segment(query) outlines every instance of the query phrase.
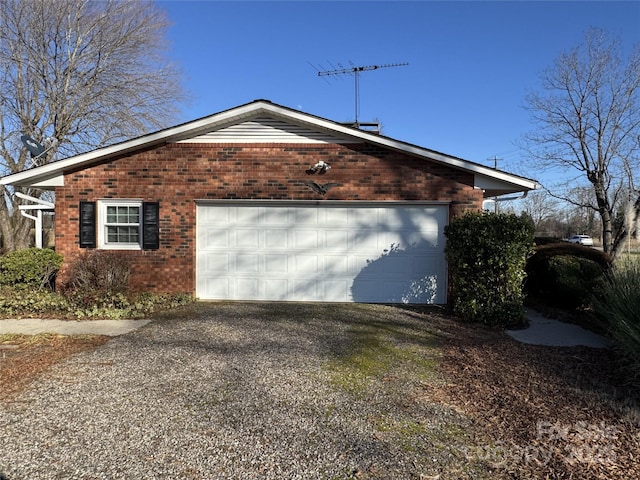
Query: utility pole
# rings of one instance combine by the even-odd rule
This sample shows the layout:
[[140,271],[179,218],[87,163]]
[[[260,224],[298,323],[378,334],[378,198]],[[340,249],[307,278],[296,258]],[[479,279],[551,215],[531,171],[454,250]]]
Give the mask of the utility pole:
[[359,74],[364,71],[376,70],[382,68],[406,66],[409,64],[407,63],[397,63],[393,64],[374,65],[366,66],[353,66],[346,68],[339,64],[341,68],[330,70],[318,70],[317,75],[320,76],[336,76],[348,74],[353,74],[355,81],[355,127],[358,128],[359,124],[358,115],[359,117]]
[[[499,213],[498,202],[498,197],[496,196],[497,197],[493,197],[494,203],[494,213]],[[495,156],[494,154],[493,160],[494,164],[493,168],[496,170],[497,170],[497,166],[498,160],[502,161],[504,159],[500,158],[500,159]],[[487,159],[490,160],[491,160],[491,158]]]

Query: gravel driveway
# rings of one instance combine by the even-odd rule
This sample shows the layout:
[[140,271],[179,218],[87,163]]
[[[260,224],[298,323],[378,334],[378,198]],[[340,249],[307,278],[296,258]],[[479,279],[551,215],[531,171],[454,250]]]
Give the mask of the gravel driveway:
[[159,319],[137,331],[116,338],[92,352],[80,354],[56,366],[15,400],[0,407],[0,478],[9,480],[64,479],[215,479],[479,478],[481,466],[464,463],[467,419],[427,398],[428,385],[440,381],[437,371],[437,331],[427,316],[408,309],[371,305],[227,303],[223,304],[199,303]]

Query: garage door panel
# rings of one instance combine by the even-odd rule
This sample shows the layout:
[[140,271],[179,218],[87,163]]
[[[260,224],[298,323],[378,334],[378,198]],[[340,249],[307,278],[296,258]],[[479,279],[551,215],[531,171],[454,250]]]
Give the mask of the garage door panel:
[[230,232],[226,227],[225,229],[208,227],[209,228],[204,228],[198,232],[197,240],[200,245],[212,245],[216,244],[219,246],[227,247],[231,246],[230,239]]
[[290,218],[291,216],[291,212],[285,209],[277,209],[265,207],[260,208],[261,215],[260,220],[262,224],[269,226],[288,226],[291,222]]
[[225,274],[230,272],[229,263],[230,263],[230,259],[228,254],[220,253],[204,253],[199,256],[198,263],[199,268],[205,271],[214,271]]
[[346,302],[350,301],[349,288],[351,283],[347,280],[321,280],[319,283],[324,301],[337,302]]
[[282,278],[271,278],[271,279],[263,283],[264,293],[261,299],[278,301],[287,300],[289,295],[289,280]]
[[311,274],[315,275],[319,273],[318,264],[318,255],[295,255],[293,258],[293,273],[298,274]]
[[259,209],[248,209],[240,207],[233,207],[231,212],[229,216],[230,218],[229,223],[233,225],[257,225],[261,223],[261,213]]
[[264,257],[264,272],[268,274],[279,273],[287,273],[289,269],[288,265],[289,259],[288,255],[284,254],[277,255],[273,254],[266,254]]
[[221,224],[226,225],[230,223],[230,207],[221,206],[220,208],[214,209],[200,209],[198,219],[200,224],[209,226],[217,224]]
[[319,246],[319,235],[317,230],[307,229],[298,229],[293,231],[292,235],[293,237],[293,243],[292,247],[295,249],[317,249]]
[[259,272],[259,268],[260,256],[256,254],[237,254],[235,257],[235,272],[241,274],[256,274]]
[[331,229],[323,232],[323,239],[321,244],[322,248],[326,251],[336,250],[343,251],[345,245],[348,245],[349,239],[349,234],[348,230],[335,230]]
[[334,205],[278,205],[256,204],[240,205],[204,204],[197,207],[197,245],[196,296],[208,299],[316,301],[396,303],[442,303],[446,301],[446,265],[444,261],[444,238],[443,229],[448,217],[447,206],[410,206],[406,205],[374,206],[354,202]]
[[351,250],[370,250],[377,251],[380,247],[378,237],[378,233],[367,229],[368,230],[352,231],[349,232],[349,240],[348,245]]
[[288,231],[285,229],[267,229],[264,231],[265,239],[265,247],[270,248],[282,249],[282,248],[286,249],[288,246]]
[[232,299],[239,299],[238,295],[246,296],[247,299],[254,300],[260,299],[261,297],[259,290],[259,285],[260,283],[258,278],[237,278],[235,282],[235,297]]
[[293,278],[291,281],[291,289],[289,293],[293,301],[320,301],[321,299],[319,293],[319,285],[315,278]]
[[231,292],[231,279],[218,277],[216,278],[210,278],[203,280],[203,285],[201,285],[202,291],[201,298],[229,299],[233,299]]
[[319,221],[319,224],[328,226],[332,227],[337,226],[349,226],[349,212],[347,208],[336,208],[334,209],[326,209],[320,210],[318,217]]
[[379,220],[378,215],[379,209],[375,207],[364,209],[348,209],[348,221],[349,225],[354,226],[364,227],[379,224]]
[[350,271],[349,268],[349,257],[346,255],[324,255],[321,260],[322,260],[322,267],[321,271],[323,275],[348,276]]
[[445,271],[445,259],[435,255],[417,255],[411,259],[410,264],[411,266],[408,271],[415,277],[417,275],[434,275]]
[[259,241],[260,233],[260,229],[251,229],[241,228],[235,231],[235,246],[243,248],[258,248],[260,244]]
[[305,225],[314,226],[319,223],[319,217],[317,209],[304,209],[300,208],[298,209],[294,209],[291,213],[291,225]]

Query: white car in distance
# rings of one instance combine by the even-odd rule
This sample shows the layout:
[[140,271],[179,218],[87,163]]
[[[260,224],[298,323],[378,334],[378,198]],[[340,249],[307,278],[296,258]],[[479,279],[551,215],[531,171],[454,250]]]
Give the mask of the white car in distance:
[[587,235],[573,235],[567,239],[568,242],[573,243],[574,243],[586,246],[593,246],[594,244],[592,237],[591,237]]

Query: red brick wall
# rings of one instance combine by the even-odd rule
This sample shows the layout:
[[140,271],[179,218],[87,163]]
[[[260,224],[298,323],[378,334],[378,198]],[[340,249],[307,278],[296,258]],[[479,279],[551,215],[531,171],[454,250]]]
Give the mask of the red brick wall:
[[[454,217],[469,209],[481,209],[482,192],[473,188],[473,175],[453,168],[371,145],[269,144],[171,144],[159,148],[123,157],[76,172],[65,174],[65,187],[56,187],[56,250],[64,256],[66,266],[85,249],[79,249],[79,204],[81,200],[94,201],[107,198],[135,199],[160,202],[160,250],[123,251],[133,262],[131,282],[134,287],[161,292],[195,292],[195,199],[277,199],[300,200],[422,200],[451,202],[450,213]],[[320,183],[335,182],[342,184],[322,196],[304,185],[305,180]],[[308,175],[305,171],[321,160],[331,164],[331,169],[324,175]],[[66,270],[64,266],[59,278],[64,283]]]

